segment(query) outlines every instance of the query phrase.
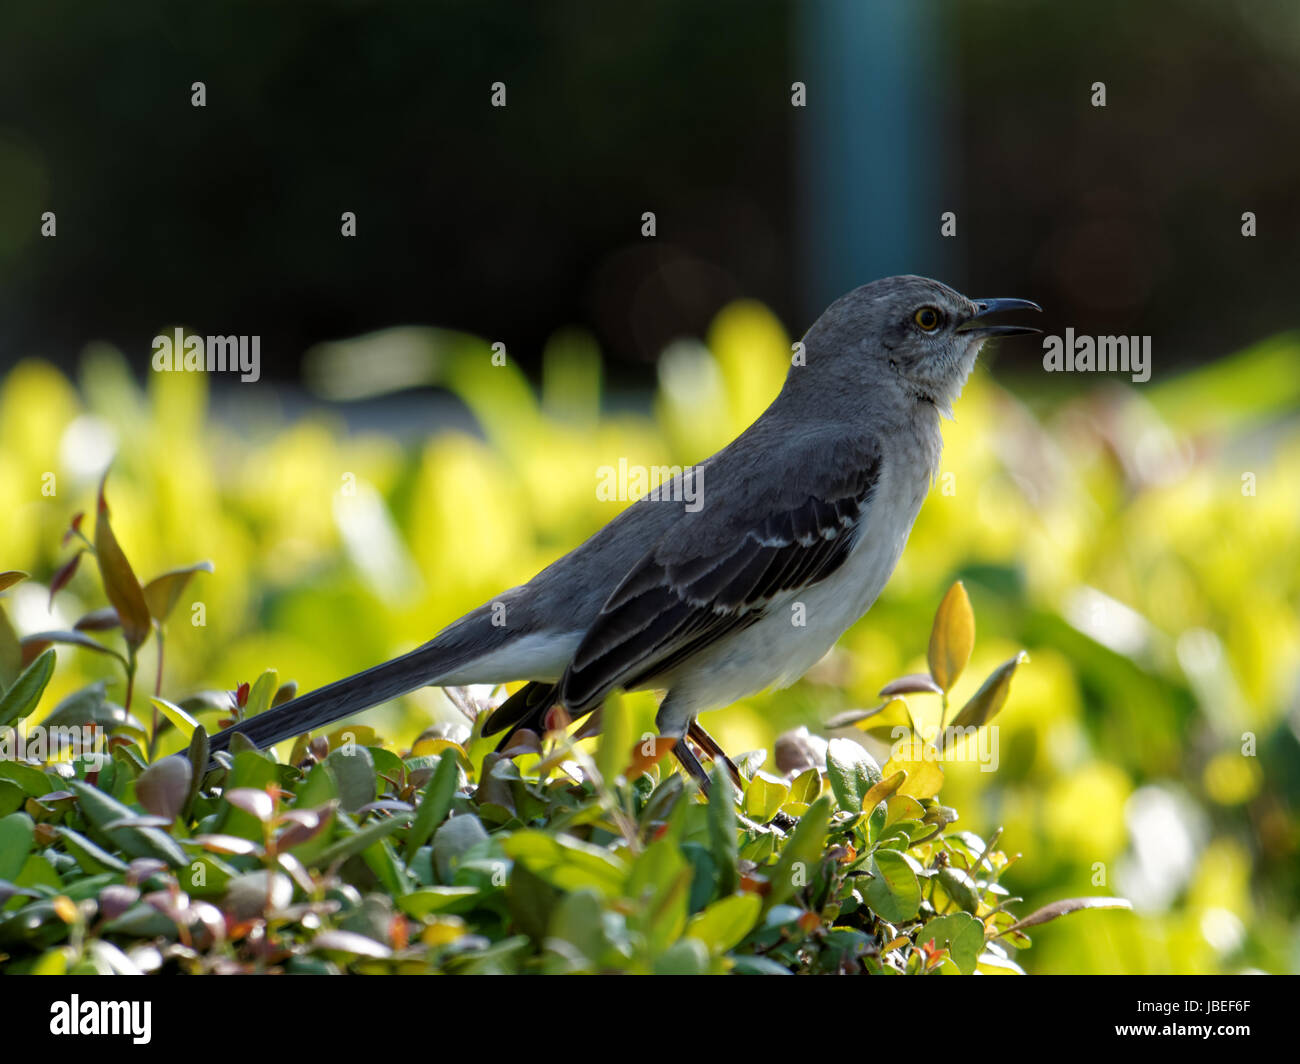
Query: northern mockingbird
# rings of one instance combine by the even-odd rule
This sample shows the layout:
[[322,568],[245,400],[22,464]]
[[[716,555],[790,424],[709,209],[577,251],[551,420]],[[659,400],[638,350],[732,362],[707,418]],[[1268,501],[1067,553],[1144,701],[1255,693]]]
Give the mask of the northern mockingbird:
[[542,733],[550,710],[560,704],[574,719],[593,712],[615,688],[664,690],[655,722],[685,770],[707,788],[708,776],[686,739],[688,735],[736,776],[735,767],[696,722],[697,715],[770,687],[787,687],[804,674],[872,604],[892,573],[938,467],[941,451],[940,416],[949,415],[986,338],[1040,330],[989,321],[999,311],[1042,308],[1021,299],[971,300],[933,279],[900,275],[859,287],[831,305],[805,335],[779,395],[751,426],[727,446],[656,494],[635,502],[592,537],[529,580],[458,619],[419,649],[289,701],[211,737],[213,751],[224,749],[237,732],[262,747],[343,718],[420,687],[530,681],[494,711],[483,729],[489,735],[528,727]]

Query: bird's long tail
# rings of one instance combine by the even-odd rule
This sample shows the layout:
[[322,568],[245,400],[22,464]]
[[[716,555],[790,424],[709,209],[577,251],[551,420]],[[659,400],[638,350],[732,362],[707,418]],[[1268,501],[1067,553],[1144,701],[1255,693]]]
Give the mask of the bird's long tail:
[[466,658],[475,656],[462,646],[451,647],[430,643],[406,654],[307,693],[210,736],[210,750],[215,752],[227,749],[235,734],[243,734],[260,748],[323,726],[437,681],[464,665]]

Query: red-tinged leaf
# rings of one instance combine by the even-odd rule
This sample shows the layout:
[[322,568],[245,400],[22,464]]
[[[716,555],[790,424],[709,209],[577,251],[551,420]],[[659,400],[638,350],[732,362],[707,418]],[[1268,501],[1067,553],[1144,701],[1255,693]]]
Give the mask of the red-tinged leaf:
[[[541,737],[534,731],[527,728],[519,728],[510,738],[509,742],[501,751],[503,757],[513,758],[529,754],[542,754],[542,748]],[[445,740],[435,740],[447,744],[441,747],[435,747],[431,745],[419,751],[420,755],[430,755],[439,753],[441,749],[445,749],[455,745]],[[417,747],[429,741],[423,740]]]
[[122,630],[128,645],[134,649],[140,647],[148,637],[151,623],[149,610],[140,584],[112,530],[104,493],[107,476],[107,472],[100,487],[95,535],[95,553],[103,582],[106,596],[121,618]]
[[386,946],[365,936],[352,932],[337,930],[329,930],[318,933],[312,941],[311,950],[331,950],[362,956],[382,959],[390,956],[392,951]]
[[225,792],[224,797],[233,806],[245,812],[264,823],[270,820],[274,812],[274,804],[270,795],[264,790],[253,788],[236,788]]
[[135,781],[136,798],[148,812],[164,819],[165,823],[171,823],[181,811],[189,794],[192,772],[192,767],[188,758],[182,755],[165,757],[151,765]]
[[49,604],[52,609],[55,594],[68,584],[77,571],[81,558],[85,551],[80,549],[54,574],[50,584]]
[[29,576],[26,572],[14,570],[0,572],[0,591],[4,590]]
[[886,684],[879,692],[880,696],[887,698],[897,695],[913,693],[924,693],[943,694],[942,689],[928,673],[915,673],[900,677]]
[[201,834],[194,836],[192,841],[200,845],[205,849],[211,852],[237,856],[255,853],[261,848],[255,843],[239,837],[220,834]]
[[168,864],[156,858],[143,857],[134,859],[130,862],[126,879],[128,883],[135,884],[141,883],[153,876],[168,870]]
[[572,723],[572,718],[563,705],[554,705],[545,715],[544,727],[547,734],[566,731]]
[[98,895],[98,900],[100,915],[106,920],[112,920],[123,914],[134,905],[140,896],[139,890],[134,887],[116,883],[112,883],[106,886]]
[[287,850],[313,839],[329,826],[338,805],[337,799],[331,799],[327,804],[311,810],[294,810],[283,815],[283,821],[289,825],[278,836],[277,845],[280,850]]
[[239,684],[235,692],[235,702],[238,707],[242,708],[247,705],[249,695],[251,687],[247,681]]
[[637,742],[633,748],[632,759],[624,775],[629,780],[634,780],[643,773],[647,772],[673,749],[677,739],[665,736],[657,736],[653,740]]
[[1081,897],[1058,900],[1039,909],[1006,928],[1001,934],[1004,935],[1048,922],[1071,913],[1088,909],[1118,909],[1131,910],[1132,906],[1127,899],[1115,897]]
[[164,621],[178,602],[191,577],[198,572],[213,572],[213,564],[207,560],[185,567],[168,571],[150,580],[143,588],[144,597],[150,615],[160,622]]
[[108,606],[87,613],[74,624],[74,630],[81,631],[103,631],[115,629],[120,626],[120,619],[115,608]]
[[282,852],[276,855],[276,862],[294,881],[305,894],[311,895],[315,889],[315,885],[305,867],[292,853]]
[[61,545],[66,546],[69,541],[80,533],[80,527],[85,515],[83,511],[78,511],[73,517],[68,528],[64,534]]

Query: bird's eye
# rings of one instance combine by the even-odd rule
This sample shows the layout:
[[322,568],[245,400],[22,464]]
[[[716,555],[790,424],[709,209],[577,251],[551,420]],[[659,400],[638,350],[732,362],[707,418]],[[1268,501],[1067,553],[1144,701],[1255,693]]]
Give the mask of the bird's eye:
[[917,310],[914,316],[914,321],[923,331],[932,332],[938,328],[942,320],[940,312],[935,308],[928,305]]

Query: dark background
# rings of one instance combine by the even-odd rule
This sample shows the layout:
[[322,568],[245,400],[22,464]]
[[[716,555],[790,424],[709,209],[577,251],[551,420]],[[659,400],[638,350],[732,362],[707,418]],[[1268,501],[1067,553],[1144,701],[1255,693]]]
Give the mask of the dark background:
[[[1300,166],[1300,6],[1291,0],[1162,3],[862,2],[483,3],[255,2],[192,4],[137,0],[107,4],[6,0],[0,20],[0,367],[34,354],[70,367],[88,341],[114,342],[144,374],[152,335],[177,323],[204,334],[261,334],[265,375],[293,378],[308,346],[403,322],[448,326],[502,341],[529,367],[554,329],[579,324],[594,333],[615,376],[636,380],[669,340],[702,332],[721,305],[743,295],[768,303],[796,336],[841,291],[891,272],[931,273],[976,296],[1027,295],[1048,307],[1054,329],[1153,334],[1160,365],[1211,359],[1296,322]],[[1036,363],[1034,345],[1007,345],[1005,359]],[[940,238],[941,212],[957,212],[958,237]],[[43,210],[57,211],[58,237],[39,236]],[[1260,236],[1243,240],[1240,215],[1256,211]],[[342,211],[357,212],[358,237],[340,236]],[[791,107],[791,82],[807,83],[808,107]],[[489,106],[492,82],[507,84],[508,107]],[[1106,82],[1107,108],[1090,106],[1092,82]],[[657,237],[639,235],[645,210],[657,212]],[[191,84],[206,83],[207,108],[191,107]]]

